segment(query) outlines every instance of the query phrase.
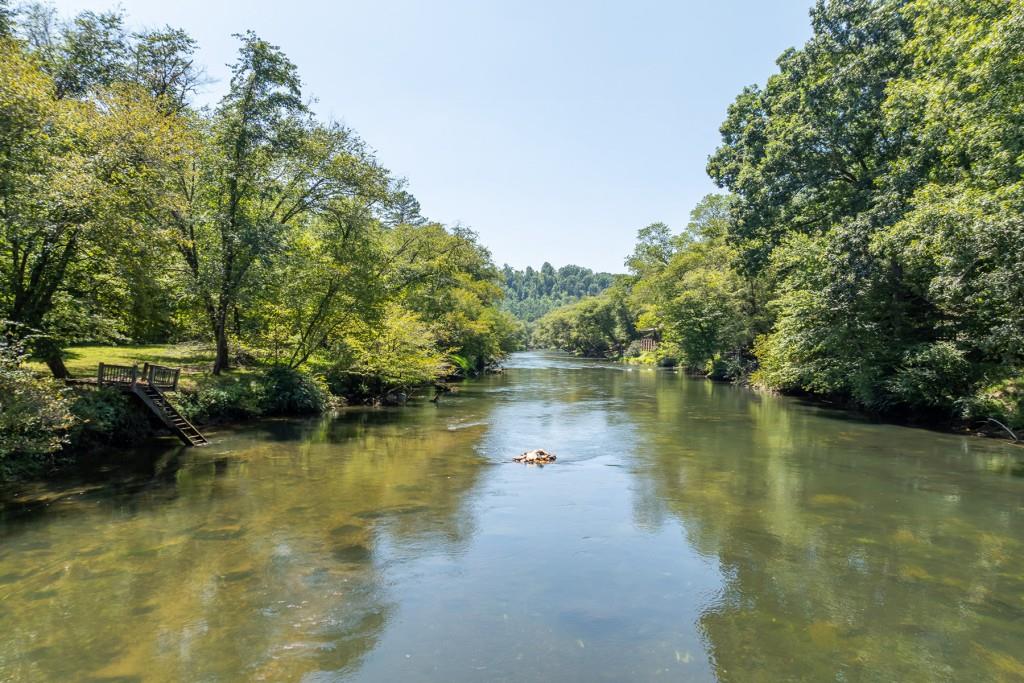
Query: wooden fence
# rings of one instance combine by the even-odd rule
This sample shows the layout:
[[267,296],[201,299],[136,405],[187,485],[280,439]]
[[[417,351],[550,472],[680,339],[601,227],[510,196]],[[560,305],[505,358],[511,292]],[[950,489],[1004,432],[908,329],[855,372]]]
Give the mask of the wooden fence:
[[144,382],[165,391],[176,391],[180,377],[180,368],[174,368],[146,363],[140,372],[138,365],[131,366],[100,363],[97,372],[97,384],[130,387],[139,382]]

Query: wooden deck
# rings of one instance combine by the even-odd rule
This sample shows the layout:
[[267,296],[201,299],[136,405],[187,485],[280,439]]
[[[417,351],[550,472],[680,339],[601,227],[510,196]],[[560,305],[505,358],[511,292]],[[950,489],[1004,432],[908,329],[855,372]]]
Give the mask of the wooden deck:
[[187,446],[204,446],[210,444],[205,436],[182,415],[166,398],[165,392],[177,391],[181,369],[146,363],[141,369],[136,365],[130,366],[100,363],[95,378],[68,380],[68,384],[107,386],[135,395],[148,408]]

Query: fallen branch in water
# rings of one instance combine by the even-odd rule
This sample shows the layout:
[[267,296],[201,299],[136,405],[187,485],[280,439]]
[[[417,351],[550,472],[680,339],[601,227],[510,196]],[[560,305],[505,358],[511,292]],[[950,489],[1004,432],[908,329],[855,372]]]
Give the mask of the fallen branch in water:
[[1009,433],[1015,442],[1020,442],[1020,440],[1011,428],[999,421],[993,418],[989,417],[988,421],[995,423]]

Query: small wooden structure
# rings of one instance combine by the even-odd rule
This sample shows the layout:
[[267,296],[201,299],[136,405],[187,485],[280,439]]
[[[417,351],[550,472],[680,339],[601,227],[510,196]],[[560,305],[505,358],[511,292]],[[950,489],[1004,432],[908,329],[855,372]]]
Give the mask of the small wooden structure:
[[660,331],[656,328],[640,329],[636,331],[642,335],[636,342],[637,346],[641,352],[651,352],[656,350],[660,341]]
[[[113,387],[136,396],[187,446],[206,446],[209,442],[167,399],[163,392],[176,391],[180,377],[180,369],[146,363],[140,372],[138,365],[129,366],[99,363],[95,385]],[[83,382],[79,379],[78,383],[94,383],[91,381]]]

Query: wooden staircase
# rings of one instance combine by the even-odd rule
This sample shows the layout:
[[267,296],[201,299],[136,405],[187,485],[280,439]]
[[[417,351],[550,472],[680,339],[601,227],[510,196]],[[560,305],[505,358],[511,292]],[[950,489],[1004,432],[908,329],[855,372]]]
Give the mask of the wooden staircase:
[[146,363],[140,373],[138,366],[118,365],[99,363],[96,378],[91,380],[67,380],[75,384],[92,384],[104,387],[113,387],[125,393],[135,394],[186,446],[204,446],[210,443],[184,416],[182,416],[167,399],[164,393],[177,390],[182,369]]
[[132,390],[163,422],[185,445],[194,447],[199,446],[207,446],[209,442],[202,433],[182,416],[166,398],[158,387],[148,383],[137,382],[132,384]]

